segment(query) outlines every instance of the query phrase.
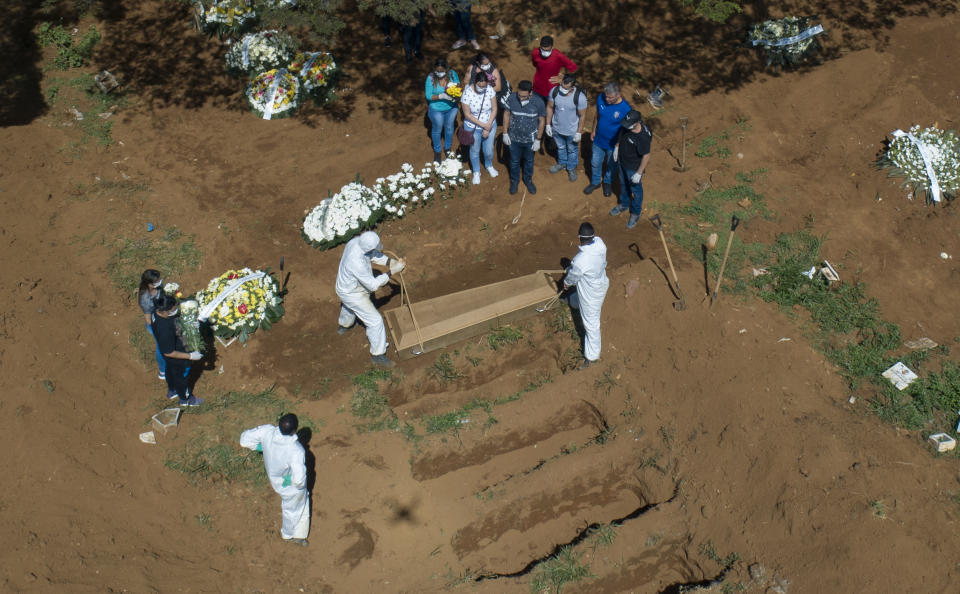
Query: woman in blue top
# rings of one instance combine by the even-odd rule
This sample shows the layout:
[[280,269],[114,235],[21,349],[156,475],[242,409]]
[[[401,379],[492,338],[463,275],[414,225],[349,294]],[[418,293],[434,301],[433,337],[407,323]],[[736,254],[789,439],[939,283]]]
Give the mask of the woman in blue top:
[[[446,89],[449,84],[459,84],[459,79],[455,71],[448,69],[446,60],[441,57],[434,62],[434,69],[427,77],[425,83],[425,94],[428,105],[428,116],[431,123],[431,134],[433,150],[433,159],[436,163],[441,161],[445,153],[449,152],[451,148],[457,111],[456,107],[457,101],[446,93]],[[443,142],[441,153],[441,137]]]

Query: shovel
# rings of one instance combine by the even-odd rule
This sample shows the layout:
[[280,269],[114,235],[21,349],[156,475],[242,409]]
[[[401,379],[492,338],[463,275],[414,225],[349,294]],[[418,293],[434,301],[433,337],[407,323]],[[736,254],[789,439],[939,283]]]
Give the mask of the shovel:
[[730,252],[736,228],[741,220],[735,215],[733,215],[731,221],[731,231],[728,240],[717,281],[711,296],[711,306],[718,298],[718,294],[722,281],[726,263]]
[[673,289],[679,300],[673,302],[673,307],[678,311],[685,310],[685,300],[679,285],[679,283],[665,238],[662,229],[662,221],[660,215],[657,214],[650,218],[651,222],[656,226],[662,243],[664,248],[673,279]]

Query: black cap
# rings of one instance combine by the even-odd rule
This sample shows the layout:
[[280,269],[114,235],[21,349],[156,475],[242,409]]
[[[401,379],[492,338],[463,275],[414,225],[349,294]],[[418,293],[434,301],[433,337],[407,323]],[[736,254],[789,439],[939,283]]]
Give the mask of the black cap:
[[642,122],[642,113],[636,110],[630,110],[624,117],[621,121],[621,125],[623,128],[630,129],[634,127],[638,123]]

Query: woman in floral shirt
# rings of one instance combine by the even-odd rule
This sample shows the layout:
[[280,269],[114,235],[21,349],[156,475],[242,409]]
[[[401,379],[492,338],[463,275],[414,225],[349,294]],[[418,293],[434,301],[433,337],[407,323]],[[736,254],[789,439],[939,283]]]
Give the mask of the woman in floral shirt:
[[464,90],[461,100],[461,108],[464,120],[463,125],[464,129],[474,134],[474,142],[470,147],[470,161],[473,172],[472,184],[480,184],[480,154],[481,148],[487,165],[486,169],[491,177],[495,177],[499,174],[493,165],[494,145],[496,134],[496,121],[497,109],[496,92],[488,80],[485,72],[480,71],[476,73],[471,84]]

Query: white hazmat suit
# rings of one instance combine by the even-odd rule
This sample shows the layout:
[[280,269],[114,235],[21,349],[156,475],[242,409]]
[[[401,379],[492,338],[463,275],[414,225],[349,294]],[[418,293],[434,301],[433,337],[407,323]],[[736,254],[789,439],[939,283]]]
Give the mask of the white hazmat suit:
[[283,435],[277,426],[267,424],[244,431],[240,438],[241,446],[254,450],[262,450],[266,473],[273,489],[281,497],[282,507],[281,536],[285,539],[304,539],[308,537],[310,524],[309,493],[306,488],[305,452],[296,435]]
[[378,235],[370,230],[349,241],[346,245],[340,263],[336,283],[336,292],[341,301],[341,308],[338,321],[340,327],[350,328],[358,317],[365,327],[370,346],[371,356],[385,355],[388,346],[383,318],[377,311],[370,299],[370,294],[387,283],[390,277],[386,274],[373,275],[371,262],[380,265],[388,264],[388,257],[379,251],[382,247]]
[[576,287],[576,291],[570,296],[569,303],[571,307],[579,310],[585,330],[584,351],[585,359],[592,362],[599,359],[601,350],[601,338],[600,321],[602,305],[609,286],[609,280],[605,273],[607,248],[599,237],[594,237],[590,243],[579,246],[579,252],[573,259],[564,279],[564,287]]

